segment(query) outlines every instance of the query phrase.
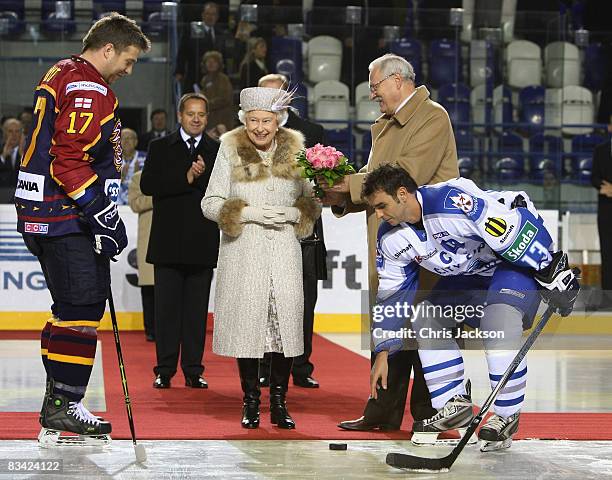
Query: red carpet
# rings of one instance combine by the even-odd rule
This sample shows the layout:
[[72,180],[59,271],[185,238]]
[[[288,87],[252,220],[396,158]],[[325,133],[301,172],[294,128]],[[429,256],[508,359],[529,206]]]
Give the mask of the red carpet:
[[[290,387],[288,405],[297,425],[294,431],[281,430],[270,425],[266,409],[268,402],[267,392],[262,395],[262,421],[259,429],[245,430],[240,427],[241,394],[235,360],[217,356],[210,351],[212,336],[208,338],[205,356],[206,369],[205,376],[211,387],[207,390],[185,389],[182,374],[177,372],[170,390],[156,390],[151,387],[153,379],[152,367],[155,359],[154,344],[145,342],[142,332],[126,332],[121,335],[122,345],[138,438],[149,439],[408,439],[412,419],[407,411],[401,431],[392,433],[347,432],[337,428],[338,421],[360,416],[368,393],[369,361],[315,334],[313,361],[316,366],[315,376],[321,382],[322,388],[315,390]],[[521,416],[521,425],[517,438],[592,440],[612,440],[612,414],[589,413],[526,413]],[[112,332],[101,332],[107,412],[99,412],[113,424],[113,439],[129,439],[129,433]],[[39,430],[37,413],[0,413],[0,439],[35,439]],[[0,339],[38,339],[38,332],[7,332],[0,332]]]

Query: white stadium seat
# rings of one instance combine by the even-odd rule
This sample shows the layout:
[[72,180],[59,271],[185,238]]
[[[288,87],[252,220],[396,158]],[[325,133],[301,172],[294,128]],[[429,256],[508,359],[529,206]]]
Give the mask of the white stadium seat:
[[511,87],[520,88],[532,85],[540,85],[542,72],[541,50],[539,46],[533,42],[522,40],[517,40],[509,43],[505,52],[508,83]]
[[308,78],[311,82],[316,83],[326,80],[334,80],[338,81],[340,79],[342,60],[342,42],[336,38],[329,36],[318,36],[311,39],[308,43]]
[[558,88],[571,85],[580,85],[580,61],[578,48],[573,44],[566,42],[553,42],[546,46],[544,52],[544,60],[546,71],[546,85],[553,88]]
[[321,120],[337,120],[348,121],[349,117],[349,87],[341,82],[332,80],[326,80],[318,83],[314,86],[313,96],[314,104],[315,119],[321,123],[326,129],[342,129],[347,127],[348,123],[326,123]]

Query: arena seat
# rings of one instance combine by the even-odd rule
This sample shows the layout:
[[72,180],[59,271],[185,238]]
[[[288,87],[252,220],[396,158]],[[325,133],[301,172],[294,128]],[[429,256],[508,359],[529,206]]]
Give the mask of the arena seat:
[[323,35],[312,38],[308,43],[308,80],[314,83],[318,83],[322,81],[331,80],[337,81],[340,79],[342,59],[342,43],[337,38]]
[[509,86],[516,88],[521,88],[532,85],[540,85],[542,72],[541,50],[539,46],[532,42],[524,40],[516,40],[509,43],[505,51],[507,75],[507,79]]
[[546,74],[546,82],[549,87],[558,88],[570,85],[580,85],[580,65],[578,48],[573,44],[566,42],[552,42],[545,47],[544,52],[544,59]]

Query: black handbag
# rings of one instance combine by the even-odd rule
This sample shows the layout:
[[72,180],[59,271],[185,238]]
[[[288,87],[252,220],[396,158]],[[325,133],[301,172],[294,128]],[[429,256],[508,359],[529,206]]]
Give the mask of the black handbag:
[[309,274],[315,274],[317,280],[327,280],[327,253],[324,242],[318,235],[315,228],[314,234],[300,241],[302,248],[302,252],[304,275]]

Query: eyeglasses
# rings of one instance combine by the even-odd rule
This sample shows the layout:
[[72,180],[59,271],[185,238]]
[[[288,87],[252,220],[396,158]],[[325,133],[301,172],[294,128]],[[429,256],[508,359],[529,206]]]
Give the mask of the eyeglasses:
[[388,75],[379,81],[374,84],[369,86],[369,89],[372,94],[376,93],[376,91],[379,85],[389,78],[397,74],[397,72],[395,72]]

